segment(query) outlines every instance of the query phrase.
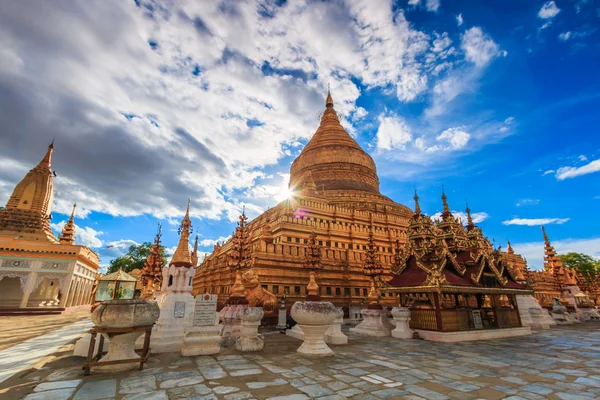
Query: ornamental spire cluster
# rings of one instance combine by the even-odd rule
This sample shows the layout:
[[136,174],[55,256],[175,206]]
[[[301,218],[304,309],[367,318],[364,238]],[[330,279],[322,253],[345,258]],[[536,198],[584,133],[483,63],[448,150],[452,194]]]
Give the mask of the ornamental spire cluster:
[[305,268],[309,269],[312,271],[322,269],[321,260],[322,256],[320,248],[318,244],[317,237],[316,233],[313,231],[309,237],[306,250],[305,261]]
[[162,234],[162,227],[160,223],[158,223],[158,231],[152,248],[145,262],[140,275],[142,283],[145,289],[144,297],[147,298],[153,297],[154,292],[160,288],[162,284],[162,279],[163,257],[161,251],[161,245],[160,241]]
[[244,209],[241,215],[240,215],[236,230],[232,238],[232,250],[229,255],[228,265],[232,268],[238,270],[238,271],[246,268],[250,266],[250,252],[248,248],[247,216],[245,215],[245,211]]
[[382,266],[374,239],[373,231],[373,227],[371,224],[369,227],[369,233],[365,258],[363,269],[364,274],[373,278],[382,274],[383,270]]
[[71,245],[75,244],[74,238],[75,234],[74,216],[76,208],[76,204],[74,202],[72,212],[69,219],[65,224],[59,237],[59,242],[62,244],[67,244]]

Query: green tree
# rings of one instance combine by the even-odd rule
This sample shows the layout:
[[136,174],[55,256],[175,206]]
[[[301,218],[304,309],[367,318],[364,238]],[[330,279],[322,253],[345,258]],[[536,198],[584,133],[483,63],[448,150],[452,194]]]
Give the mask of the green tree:
[[558,256],[564,263],[566,267],[570,269],[574,269],[580,273],[585,278],[590,279],[594,279],[599,272],[600,274],[600,262],[595,260],[594,258],[588,255],[580,253],[571,252],[566,254]]
[[[149,242],[146,242],[140,245],[133,245],[129,247],[128,252],[124,256],[118,257],[110,261],[107,273],[108,274],[116,272],[120,269],[128,273],[135,269],[142,270],[145,262],[152,248],[153,244]],[[160,250],[163,260],[163,264],[166,265],[167,259],[164,246],[160,246]]]

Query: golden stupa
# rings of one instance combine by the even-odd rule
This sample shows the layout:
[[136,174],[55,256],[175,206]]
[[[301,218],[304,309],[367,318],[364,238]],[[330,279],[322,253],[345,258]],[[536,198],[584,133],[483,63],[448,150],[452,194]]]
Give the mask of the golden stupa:
[[[366,300],[370,287],[370,279],[362,273],[371,227],[379,259],[384,267],[383,281],[387,280],[386,276],[393,261],[393,248],[397,239],[402,244],[406,242],[406,232],[412,211],[406,206],[397,203],[379,193],[379,181],[374,161],[344,129],[334,108],[330,93],[317,131],[291,166],[289,187],[293,195],[254,219],[247,225],[250,266],[258,272],[261,286],[279,297],[286,296],[290,304],[305,297],[310,271],[304,267],[307,255],[307,244],[314,231],[321,251],[323,269],[318,272],[318,282],[321,299],[346,307],[360,307]],[[194,279],[194,294],[208,292],[219,295],[219,303],[226,303],[237,272],[228,266],[228,255],[232,250],[232,240],[215,246],[213,251],[199,266]],[[383,290],[382,304],[395,305],[398,299]]]

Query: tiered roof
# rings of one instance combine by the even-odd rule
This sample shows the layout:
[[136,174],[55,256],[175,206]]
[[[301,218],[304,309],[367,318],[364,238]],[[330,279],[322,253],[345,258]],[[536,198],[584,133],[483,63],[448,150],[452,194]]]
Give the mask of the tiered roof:
[[75,211],[76,207],[76,202],[73,206],[71,215],[69,219],[65,224],[59,237],[60,244],[74,244],[75,229],[74,218]]
[[418,288],[426,290],[438,290],[443,287],[466,291],[477,291],[488,288],[507,290],[525,290],[524,286],[516,282],[508,261],[499,249],[494,249],[489,240],[483,236],[481,229],[474,224],[467,205],[468,224],[466,229],[458,219],[453,216],[448,206],[445,192],[442,196],[444,208],[440,221],[434,223],[430,217],[422,214],[418,203],[419,197],[415,194],[416,210],[409,224],[407,244],[402,248],[400,254],[396,256],[391,271],[395,276],[388,282],[391,286],[411,290]]

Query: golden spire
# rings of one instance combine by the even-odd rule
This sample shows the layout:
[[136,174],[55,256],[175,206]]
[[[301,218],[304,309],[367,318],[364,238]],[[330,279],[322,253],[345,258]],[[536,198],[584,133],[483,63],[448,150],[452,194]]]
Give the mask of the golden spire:
[[154,299],[156,290],[159,290],[162,284],[162,276],[163,258],[160,241],[162,228],[160,222],[158,224],[158,231],[154,241],[154,244],[145,262],[142,270],[140,276],[144,289],[142,295],[142,299]]
[[191,259],[193,267],[196,267],[198,263],[198,257],[197,253],[198,247],[198,235],[196,235],[195,240],[194,247],[191,255]]
[[541,227],[543,234],[545,243],[549,244],[549,239],[545,230],[545,228],[543,224]]
[[414,197],[415,203],[415,213],[416,215],[420,215],[421,213],[421,211],[419,203],[419,197],[417,193],[417,191],[415,188],[415,193]]
[[508,242],[507,253],[512,254],[514,254],[514,251],[512,247],[511,248],[511,244],[509,240]]
[[59,237],[59,242],[62,244],[67,244],[71,245],[75,244],[74,239],[75,231],[74,220],[74,216],[76,208],[76,203],[73,204],[72,212],[69,219],[65,224]]
[[326,99],[326,108],[332,108],[334,104],[333,103],[332,97],[330,91],[328,87],[328,91]]
[[45,168],[50,169],[51,167],[51,158],[54,147],[54,138],[51,143],[48,147],[48,149],[44,157],[40,162],[37,167],[38,168]]
[[474,228],[475,226],[472,219],[471,215],[471,211],[467,202],[466,206],[467,220],[468,221],[467,226],[468,230],[470,230]]
[[179,229],[180,233],[180,239],[176,250],[174,254],[170,263],[171,265],[175,265],[176,267],[183,266],[188,268],[192,266],[192,262],[190,253],[189,248],[189,237],[191,225],[191,221],[189,215],[190,207],[190,203],[191,199],[189,199],[187,208],[186,213],[182,221]]
[[448,217],[452,215],[449,208],[447,201],[447,198],[445,194],[444,188],[442,185],[442,196],[443,206],[442,219],[445,221]]

